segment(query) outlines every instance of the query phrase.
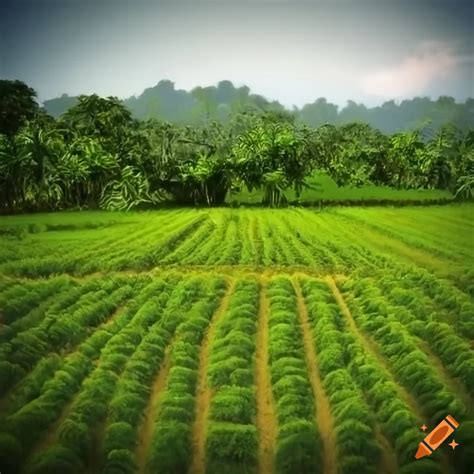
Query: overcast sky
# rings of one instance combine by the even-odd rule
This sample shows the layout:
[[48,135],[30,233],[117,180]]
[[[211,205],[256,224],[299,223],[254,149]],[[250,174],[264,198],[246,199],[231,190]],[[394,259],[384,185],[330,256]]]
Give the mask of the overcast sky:
[[178,88],[190,89],[198,85],[210,85],[226,78],[238,85],[246,84],[255,92],[290,106],[294,104],[298,106],[322,96],[342,106],[349,99],[372,105],[391,99],[409,98],[418,95],[429,96],[450,95],[461,101],[474,95],[474,0],[290,0],[216,1],[146,0],[4,0],[0,2],[0,78],[21,79],[36,89],[42,101],[63,94],[94,93],[124,97],[139,93],[163,79],[173,80]]

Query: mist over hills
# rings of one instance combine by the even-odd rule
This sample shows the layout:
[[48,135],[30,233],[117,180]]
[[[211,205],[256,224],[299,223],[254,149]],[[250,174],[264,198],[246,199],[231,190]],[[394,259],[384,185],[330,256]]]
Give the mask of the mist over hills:
[[[474,99],[470,98],[463,103],[457,103],[452,97],[442,96],[435,100],[425,97],[418,97],[404,100],[398,103],[392,100],[375,107],[367,107],[363,104],[349,100],[343,108],[329,102],[324,98],[318,98],[312,103],[307,104],[300,108],[289,110],[277,101],[271,101],[261,95],[253,94],[247,86],[235,87],[231,81],[225,80],[221,81],[215,86],[197,87],[189,91],[177,89],[171,80],[162,80],[154,86],[146,89],[138,96],[132,96],[123,100],[124,105],[130,109],[136,119],[148,119],[153,118],[181,124],[195,124],[208,120],[226,121],[236,112],[266,111],[270,110],[285,113],[293,113],[296,119],[310,126],[316,127],[325,123],[342,124],[356,121],[366,123],[386,133],[417,128],[438,129],[442,124],[451,123],[462,129],[474,127]],[[77,102],[77,97],[63,96],[42,102],[46,111],[55,117],[59,117]]]

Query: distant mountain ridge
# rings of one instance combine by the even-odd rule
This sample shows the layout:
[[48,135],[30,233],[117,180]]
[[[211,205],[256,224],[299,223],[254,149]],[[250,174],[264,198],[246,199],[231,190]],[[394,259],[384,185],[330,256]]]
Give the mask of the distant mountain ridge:
[[[452,97],[443,96],[435,100],[425,97],[417,97],[397,103],[393,101],[386,102],[380,106],[369,108],[362,104],[349,100],[346,106],[341,108],[320,97],[312,103],[290,111],[277,101],[271,101],[260,95],[251,93],[247,86],[236,87],[228,80],[221,81],[215,86],[197,87],[190,91],[175,89],[174,83],[169,80],[161,80],[155,86],[145,89],[142,94],[124,99],[123,102],[137,119],[147,119],[151,118],[184,124],[195,124],[207,119],[225,121],[236,111],[259,111],[270,110],[293,113],[298,120],[310,126],[316,127],[325,123],[340,124],[356,121],[365,122],[386,133],[428,126],[433,129],[450,122],[462,129],[474,127],[474,99],[470,98],[463,103],[456,103]],[[77,102],[77,98],[64,94],[60,97],[44,101],[45,110],[55,117],[59,117]]]

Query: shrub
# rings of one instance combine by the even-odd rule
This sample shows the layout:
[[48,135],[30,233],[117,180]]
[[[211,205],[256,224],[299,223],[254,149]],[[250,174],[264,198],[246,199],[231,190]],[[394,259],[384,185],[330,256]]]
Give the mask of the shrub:
[[62,474],[66,473],[77,474],[84,472],[84,467],[81,461],[72,449],[57,445],[38,456],[33,462],[29,471],[32,474]]
[[236,386],[224,387],[215,394],[212,400],[211,411],[211,418],[217,421],[231,422],[247,424],[251,423],[256,413],[255,404],[255,389],[247,388]]
[[305,395],[301,395],[292,393],[288,393],[281,396],[277,403],[277,410],[279,419],[286,423],[293,420],[301,419],[305,419],[309,413],[313,413],[313,401],[309,394]]
[[344,458],[348,455],[359,455],[367,459],[371,459],[376,463],[381,453],[380,447],[372,437],[372,430],[370,426],[358,420],[347,419],[347,420],[337,423],[335,430],[340,451]]
[[251,368],[239,368],[235,370],[230,374],[230,383],[234,385],[243,386],[252,386],[254,379],[254,370]]
[[0,361],[0,396],[2,396],[19,380],[24,376],[25,372],[20,366],[6,361]]
[[[163,395],[161,405],[163,411],[167,406],[175,407],[179,407],[184,409],[188,411],[190,419],[192,418],[194,411],[195,400],[193,395],[187,391],[182,392],[178,392],[173,385],[173,390],[169,390]],[[160,417],[163,418],[163,416]]]
[[58,440],[63,446],[68,448],[77,453],[83,458],[86,454],[90,446],[91,438],[90,432],[88,426],[84,423],[66,419],[62,424],[58,436]]
[[107,428],[104,440],[104,452],[108,453],[125,448],[132,450],[136,444],[136,431],[134,427],[128,423],[123,421],[121,421],[110,424]]
[[211,464],[221,463],[238,464],[242,465],[255,464],[257,458],[258,444],[258,436],[256,427],[253,425],[229,423],[211,423],[208,426],[206,445],[206,452]]
[[111,401],[109,411],[110,409],[110,415],[112,419],[124,421],[129,423],[133,425],[136,420],[136,413],[141,410],[143,401],[141,397],[132,393],[128,393],[124,392],[123,394],[116,397]]
[[185,384],[189,387],[193,386],[196,382],[197,376],[196,369],[186,367],[178,366],[174,366],[169,370],[168,384],[173,383],[171,384],[180,383]]
[[305,420],[295,420],[280,427],[277,443],[277,449],[276,466],[277,472],[282,474],[305,473],[322,473],[321,458],[321,446],[319,436],[315,424]]
[[152,444],[149,468],[149,473],[172,474],[187,474],[190,461],[191,452],[189,440],[191,433],[190,426],[186,423],[182,423],[174,421],[168,422],[160,422],[157,426]]
[[289,393],[300,396],[304,397],[309,395],[308,391],[309,391],[307,375],[299,374],[301,375],[296,375],[286,376],[282,378],[273,384],[273,391],[275,395],[278,399]]
[[104,474],[136,474],[135,454],[127,449],[118,449],[108,453],[105,463],[105,465],[101,472]]
[[208,373],[208,379],[210,384],[215,387],[217,386],[226,385],[230,384],[230,378],[233,372],[239,369],[244,369],[248,367],[248,361],[244,358],[232,356],[228,359],[213,363],[209,366]]
[[[419,460],[413,461],[401,467],[400,474],[443,474],[443,468],[437,460],[424,458]],[[412,454],[411,458],[414,456]]]
[[281,357],[273,363],[271,368],[272,376],[275,380],[279,380],[284,377],[289,376],[296,375],[300,375],[307,370],[305,362],[301,358],[293,357]]

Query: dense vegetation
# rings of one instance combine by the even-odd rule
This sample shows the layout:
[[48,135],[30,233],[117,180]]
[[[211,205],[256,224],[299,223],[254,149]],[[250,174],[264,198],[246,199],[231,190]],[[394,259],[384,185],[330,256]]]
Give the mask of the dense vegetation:
[[316,128],[305,126],[290,112],[279,110],[234,110],[224,122],[210,118],[191,126],[168,123],[152,119],[141,121],[134,119],[130,111],[117,98],[101,98],[95,95],[79,97],[74,105],[58,119],[51,117],[36,104],[34,91],[19,81],[1,81],[0,162],[0,210],[6,212],[79,208],[128,209],[171,200],[175,203],[212,206],[221,205],[229,197],[243,189],[261,193],[263,203],[273,207],[285,203],[287,191],[293,190],[297,198],[316,172],[324,172],[339,185],[351,184],[357,186],[370,183],[404,189],[428,188],[449,190],[462,199],[473,195],[474,157],[474,132],[445,125],[428,139],[417,130],[386,135],[366,124],[354,123],[338,126],[326,124]]
[[[0,222],[0,471],[9,473],[200,474],[290,474],[302,472],[344,474],[448,474],[471,472],[474,455],[474,301],[473,203],[461,203],[444,206],[392,208],[270,209],[185,209],[133,212],[85,211],[3,216]],[[455,451],[445,444],[429,457],[415,461],[414,454],[425,434],[419,428],[424,423],[431,429],[449,413],[461,424],[453,437],[459,444]]]

